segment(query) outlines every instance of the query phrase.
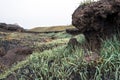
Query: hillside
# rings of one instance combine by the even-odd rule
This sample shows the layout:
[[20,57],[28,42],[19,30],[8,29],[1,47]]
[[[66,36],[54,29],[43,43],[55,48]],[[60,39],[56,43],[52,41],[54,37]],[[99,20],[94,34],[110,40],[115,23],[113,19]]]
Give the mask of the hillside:
[[11,32],[0,32],[0,80],[120,80],[120,0],[101,0],[97,2],[91,2],[80,5],[75,11],[72,16],[72,23],[75,27],[74,29],[74,27],[70,25],[66,26],[61,26],[41,27],[37,27],[24,32],[19,32],[15,31]]
[[66,25],[68,26],[57,26],[45,27],[36,27],[32,29],[28,30],[30,31],[37,32],[50,32],[59,31],[63,31],[70,28],[75,28],[71,25]]
[[11,32],[15,31],[20,32],[24,32],[25,30],[25,29],[17,24],[10,24],[4,23],[0,23],[0,31],[4,32],[8,32],[13,31]]
[[[0,63],[1,70],[0,71],[0,80],[119,80],[120,75],[120,68],[119,64],[120,60],[120,51],[119,46],[120,48],[120,44],[119,37],[118,39],[115,35],[112,39],[104,41],[102,47],[100,54],[100,58],[97,58],[97,59],[89,53],[85,53],[82,48],[72,46],[68,45],[67,44],[70,38],[71,38],[70,35],[65,33],[66,32],[52,33],[40,33],[36,34],[32,33],[21,33],[17,32],[11,33],[4,33],[4,32],[0,34],[4,37],[1,38],[1,43],[3,46],[3,48],[5,44],[8,49],[8,50],[12,47],[13,49],[17,49],[14,47],[19,46],[23,46],[30,47],[35,51],[31,54],[26,56],[24,53],[20,54],[18,54],[19,52],[16,53],[16,55],[10,55],[10,60],[9,59],[9,56],[6,57],[7,53],[5,56],[5,60],[6,59],[8,59],[9,61],[4,64]],[[81,35],[79,35],[75,37],[79,43],[84,43],[84,37]],[[17,62],[19,57],[20,59],[23,55],[26,59],[21,61],[22,62]],[[0,59],[1,61],[5,61],[4,60],[4,56]],[[84,54],[88,54],[90,56],[85,56]],[[12,66],[8,67],[8,63]],[[72,48],[76,48],[75,50]],[[53,39],[51,38],[56,37]]]

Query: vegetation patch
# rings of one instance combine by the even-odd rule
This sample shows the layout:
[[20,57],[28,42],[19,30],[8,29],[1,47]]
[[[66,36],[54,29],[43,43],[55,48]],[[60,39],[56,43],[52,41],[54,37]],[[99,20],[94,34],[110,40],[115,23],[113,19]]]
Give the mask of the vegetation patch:
[[45,27],[37,27],[29,30],[29,31],[38,32],[53,32],[66,31],[64,30],[71,28],[75,28],[71,25],[67,25],[69,26],[57,26]]
[[[12,70],[10,74],[14,76],[15,79],[20,80],[26,80],[30,79],[43,80],[64,80],[111,80],[111,79],[115,80],[119,80],[120,78],[120,57],[120,43],[116,36],[115,36],[110,40],[104,41],[102,47],[100,55],[100,58],[94,61],[87,62],[84,55],[85,55],[84,50],[76,46],[76,50],[73,49],[71,45],[71,47],[66,45],[42,52],[41,54],[38,52],[35,53],[30,56],[26,61],[25,65],[19,66],[20,67],[16,69],[16,65],[14,66],[14,70],[12,67]],[[6,75],[7,77],[5,78],[10,78],[10,76],[3,74],[2,76]],[[22,64],[24,62],[22,62],[18,64]],[[90,56],[90,53],[89,54]]]

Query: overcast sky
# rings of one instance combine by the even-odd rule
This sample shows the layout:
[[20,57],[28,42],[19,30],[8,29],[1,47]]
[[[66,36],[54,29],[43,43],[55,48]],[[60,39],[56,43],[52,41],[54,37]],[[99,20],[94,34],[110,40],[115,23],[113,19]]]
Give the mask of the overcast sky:
[[3,22],[11,24],[17,23],[21,26],[27,29],[40,26],[42,27],[43,26],[48,26],[63,25],[67,25],[71,24],[71,16],[73,12],[79,5],[82,0],[0,0],[0,22]]

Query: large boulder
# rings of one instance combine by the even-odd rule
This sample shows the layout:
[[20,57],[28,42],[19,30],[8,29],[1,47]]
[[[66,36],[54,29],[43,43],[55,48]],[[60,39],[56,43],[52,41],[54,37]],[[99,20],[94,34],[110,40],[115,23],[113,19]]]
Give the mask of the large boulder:
[[99,0],[101,1],[94,2],[87,4],[80,5],[75,11],[72,16],[72,22],[73,26],[74,26],[78,29],[76,30],[71,30],[67,32],[71,34],[72,34],[77,31],[77,32],[82,33],[85,35],[86,41],[88,47],[86,47],[90,50],[95,51],[100,49],[101,45],[101,39],[105,40],[110,38],[115,34],[117,34],[120,30],[120,0]]

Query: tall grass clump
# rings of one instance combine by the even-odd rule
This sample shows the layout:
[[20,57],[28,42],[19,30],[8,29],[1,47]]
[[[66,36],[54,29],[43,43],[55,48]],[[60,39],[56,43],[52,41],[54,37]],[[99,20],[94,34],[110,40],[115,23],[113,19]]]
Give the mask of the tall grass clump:
[[120,80],[120,43],[119,39],[115,36],[109,40],[103,41],[102,49],[101,50],[100,59],[97,59],[99,60],[89,62],[85,61],[84,56],[84,50],[81,48],[76,46],[76,49],[73,49],[72,46],[62,46],[55,48],[54,49],[45,51],[41,53],[38,52],[31,55],[27,60],[27,61],[24,66],[19,67],[18,70],[12,71],[11,74],[14,73],[15,79],[20,80]]
[[[57,48],[53,50],[49,50],[44,52],[40,54],[38,53],[34,53],[34,54],[30,56],[29,61],[27,66],[23,67],[17,71],[17,79],[20,79],[25,80],[30,78],[38,80],[48,80],[69,79],[69,77],[73,75],[73,76],[79,74],[77,73],[73,74],[78,70],[78,68],[82,63],[82,50],[77,51],[73,53],[70,53],[67,49],[66,51],[65,47],[60,47],[58,48]],[[31,78],[30,76],[31,74]]]
[[101,52],[101,56],[104,60],[102,64],[100,65],[98,69],[99,73],[101,72],[101,74],[103,70],[104,74],[103,72],[102,77],[106,80],[120,80],[120,37],[118,35],[114,35],[114,37],[109,40],[104,41],[103,44]]

